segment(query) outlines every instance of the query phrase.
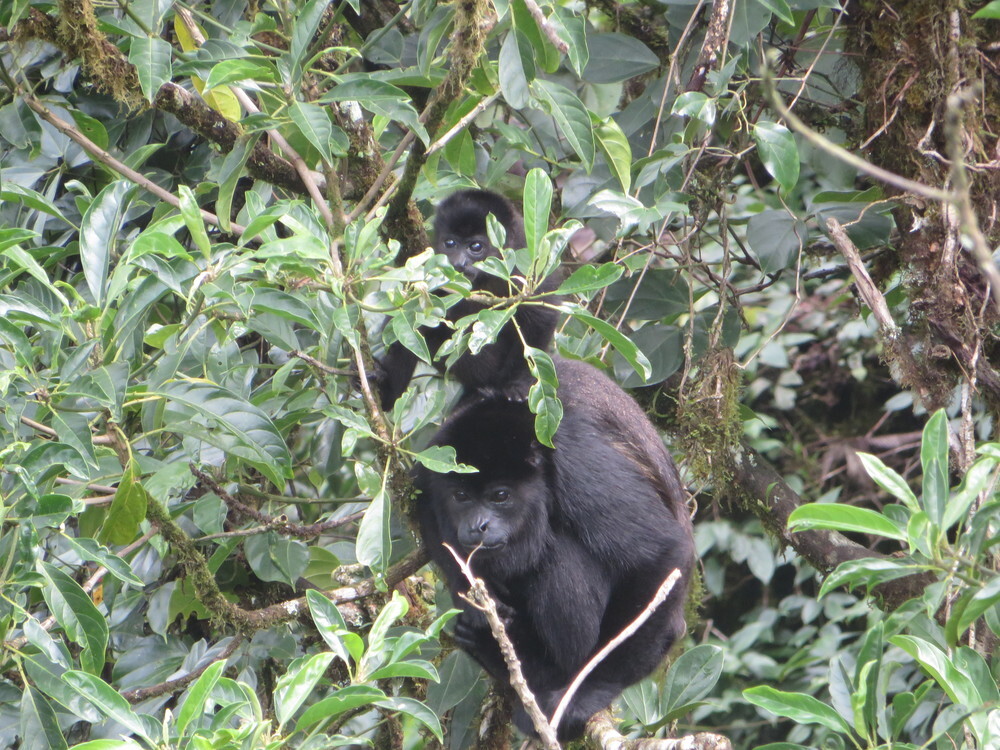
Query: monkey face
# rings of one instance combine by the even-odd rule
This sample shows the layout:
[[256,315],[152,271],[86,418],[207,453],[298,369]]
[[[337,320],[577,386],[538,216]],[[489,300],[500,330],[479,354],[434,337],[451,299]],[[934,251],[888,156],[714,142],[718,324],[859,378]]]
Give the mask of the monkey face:
[[484,233],[468,236],[449,235],[438,239],[436,251],[445,255],[453,267],[465,275],[476,287],[484,274],[481,270],[475,267],[475,263],[491,256],[499,256],[498,252],[489,241]]

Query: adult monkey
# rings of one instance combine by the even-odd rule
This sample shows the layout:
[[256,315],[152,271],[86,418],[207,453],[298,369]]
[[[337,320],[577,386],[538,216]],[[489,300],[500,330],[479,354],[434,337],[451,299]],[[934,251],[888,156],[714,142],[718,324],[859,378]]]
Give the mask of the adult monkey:
[[[684,602],[694,559],[694,544],[685,495],[675,467],[660,438],[638,405],[605,375],[586,363],[555,357],[564,417],[555,436],[555,450],[540,446],[534,438],[534,417],[523,401],[483,390],[468,397],[444,423],[431,443],[454,446],[459,461],[479,468],[475,474],[437,474],[420,467],[415,480],[422,493],[415,506],[423,541],[455,594],[469,587],[444,543],[466,557],[499,605],[527,681],[544,713],[551,718],[569,683],[592,656],[641,613],[671,571],[678,568],[683,576],[668,597],[633,635],[608,654],[580,686],[557,729],[560,740],[579,737],[588,719],[615,699],[624,688],[650,674],[685,628]],[[467,605],[456,622],[455,638],[502,686],[509,683],[506,665],[481,613]],[[533,731],[522,707],[515,718],[523,732]]]
[[[484,272],[473,264],[488,257],[499,257],[499,250],[491,244],[487,231],[487,215],[493,214],[506,231],[506,246],[518,249],[526,245],[522,217],[510,201],[498,193],[479,189],[466,189],[452,194],[437,207],[434,220],[434,249],[448,258],[454,268],[466,275],[475,290],[488,292],[498,297],[507,297],[512,293],[507,282]],[[520,305],[514,315],[514,320],[503,327],[494,342],[486,346],[477,354],[466,352],[451,366],[450,372],[467,392],[479,388],[506,388],[524,382],[529,372],[522,353],[524,344],[545,350],[551,342],[558,316],[556,310],[538,305]],[[377,377],[382,405],[389,409],[405,390],[412,378],[419,357],[398,341],[389,346],[381,361]],[[433,357],[452,333],[452,328],[443,324],[419,329]],[[463,299],[448,310],[447,320],[453,322],[484,309],[483,304]],[[553,292],[559,283],[558,278],[550,277],[537,288],[539,293]],[[437,368],[445,370],[440,362]]]

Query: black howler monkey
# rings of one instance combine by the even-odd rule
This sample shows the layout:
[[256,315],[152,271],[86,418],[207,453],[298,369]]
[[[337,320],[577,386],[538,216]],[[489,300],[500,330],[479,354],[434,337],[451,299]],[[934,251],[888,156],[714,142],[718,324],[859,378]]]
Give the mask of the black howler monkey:
[[[453,266],[469,278],[474,289],[486,291],[501,297],[511,294],[507,281],[489,275],[473,265],[489,256],[499,256],[499,251],[490,242],[487,232],[487,217],[491,212],[506,230],[506,246],[517,249],[525,246],[523,219],[511,202],[501,195],[487,190],[467,189],[452,194],[437,207],[434,220],[435,251],[446,255]],[[500,388],[509,387],[523,381],[529,372],[522,354],[522,341],[512,323],[508,323],[500,332],[495,342],[486,346],[476,355],[466,351],[450,369],[450,373],[468,390],[484,387]],[[390,408],[410,383],[418,357],[397,341],[389,347],[380,364],[379,382],[382,405]],[[521,305],[513,316],[527,344],[540,349],[547,348],[552,338],[558,315],[555,310],[535,305]],[[444,325],[420,329],[433,356],[453,331]],[[454,321],[482,310],[481,304],[464,299],[448,310],[448,320]],[[540,285],[539,292],[552,292],[560,281],[551,277]]]
[[[471,394],[443,424],[432,443],[454,446],[459,461],[478,467],[476,474],[437,474],[422,468],[417,471],[417,519],[430,556],[443,569],[452,592],[463,592],[469,587],[443,542],[465,557],[473,552],[472,567],[498,601],[529,686],[550,719],[570,681],[589,659],[641,613],[673,568],[682,570],[681,582],[638,631],[609,654],[581,685],[557,730],[561,740],[577,737],[590,717],[655,668],[685,628],[683,604],[694,559],[692,530],[678,473],[659,436],[638,405],[613,382],[588,364],[556,357],[564,417],[555,437],[555,450],[539,446],[534,437],[534,419],[525,402],[487,391]],[[508,684],[508,671],[482,614],[467,606],[456,621],[456,640],[503,685]],[[532,731],[522,708],[516,720],[523,731]]]

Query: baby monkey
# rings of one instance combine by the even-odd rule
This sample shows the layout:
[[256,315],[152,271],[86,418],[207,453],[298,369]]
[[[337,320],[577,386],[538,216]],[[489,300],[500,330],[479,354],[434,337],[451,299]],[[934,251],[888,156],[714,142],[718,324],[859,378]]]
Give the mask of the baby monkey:
[[[511,294],[507,282],[482,271],[473,264],[488,257],[500,257],[500,252],[488,239],[487,216],[492,213],[505,229],[507,246],[516,249],[526,246],[522,216],[508,199],[495,192],[479,189],[465,189],[452,194],[438,206],[434,219],[434,251],[445,255],[454,267],[469,279],[474,289],[503,297]],[[525,381],[529,373],[523,354],[522,342],[514,324],[515,320],[527,345],[545,350],[551,342],[558,316],[555,310],[536,305],[518,306],[513,321],[502,328],[495,342],[486,346],[477,354],[466,352],[451,366],[450,371],[468,393],[481,388],[510,389]],[[388,349],[380,364],[379,383],[382,406],[389,409],[408,387],[418,360],[417,356],[399,342],[394,342]],[[443,324],[419,329],[433,356],[452,333],[452,329]],[[447,319],[453,322],[484,309],[484,304],[463,300],[449,309]],[[556,276],[551,276],[538,287],[541,293],[554,291],[560,282]],[[444,363],[437,363],[438,369],[444,370]]]

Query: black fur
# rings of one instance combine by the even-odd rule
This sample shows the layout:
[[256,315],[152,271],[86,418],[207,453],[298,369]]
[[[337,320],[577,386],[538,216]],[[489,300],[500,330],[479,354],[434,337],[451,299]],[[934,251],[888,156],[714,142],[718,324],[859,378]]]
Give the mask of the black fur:
[[[446,255],[454,267],[468,277],[475,289],[488,291],[498,296],[508,296],[511,292],[506,282],[483,272],[473,264],[490,256],[499,256],[499,252],[489,241],[486,228],[487,215],[492,213],[506,230],[506,245],[517,250],[526,245],[521,215],[505,197],[487,190],[468,189],[452,194],[439,205],[434,218],[435,251]],[[522,352],[522,342],[513,324],[508,323],[500,332],[495,342],[486,346],[476,355],[466,352],[451,367],[450,372],[466,389],[514,387],[526,379],[528,371]],[[389,347],[380,364],[379,383],[383,407],[390,408],[410,383],[418,357],[397,341]],[[514,316],[528,345],[545,350],[550,344],[558,316],[553,310],[534,305],[521,305]],[[436,327],[420,329],[433,356],[453,332],[445,324]],[[483,310],[482,304],[464,300],[448,310],[448,320],[455,321]],[[551,292],[559,285],[559,279],[549,277],[539,288],[539,292]]]
[[[534,440],[533,416],[524,402],[485,392],[471,395],[441,427],[432,443],[454,446],[459,461],[477,466],[478,474],[440,474],[418,469],[417,515],[423,539],[433,560],[443,569],[452,592],[466,591],[468,585],[442,542],[467,557],[479,543],[471,564],[499,602],[528,683],[550,718],[568,684],[590,657],[642,612],[668,574],[678,567],[684,576],[667,599],[634,635],[610,653],[581,686],[558,729],[561,740],[577,737],[592,714],[610,704],[624,688],[650,674],[685,628],[683,604],[694,557],[692,531],[677,470],[652,425],[635,402],[601,372],[582,362],[555,358],[564,416],[551,451]],[[456,639],[502,684],[508,684],[508,672],[483,616],[467,606],[456,622]],[[523,731],[532,731],[522,708],[516,720]],[[502,502],[496,493],[500,488],[509,494]]]

